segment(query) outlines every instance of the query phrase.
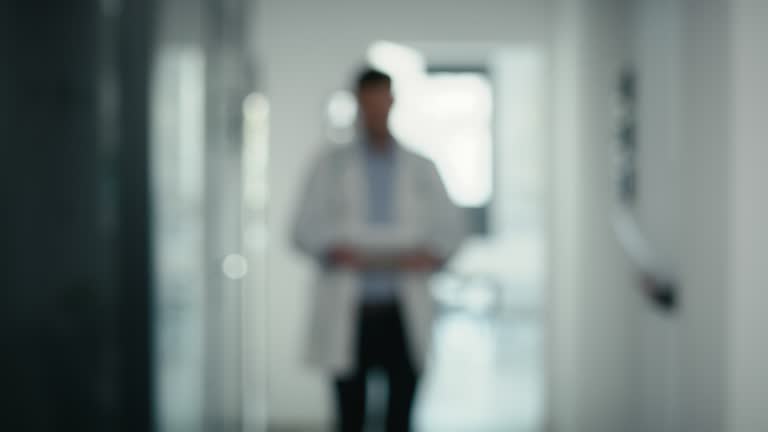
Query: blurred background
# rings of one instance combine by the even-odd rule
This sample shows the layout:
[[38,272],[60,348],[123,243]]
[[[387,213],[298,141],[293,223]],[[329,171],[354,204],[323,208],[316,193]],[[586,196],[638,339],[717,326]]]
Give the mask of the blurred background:
[[[452,198],[471,219],[472,237],[448,267],[431,282],[438,308],[431,363],[417,397],[416,430],[426,432],[708,432],[756,432],[768,430],[768,347],[763,343],[768,301],[768,203],[762,190],[765,182],[768,55],[761,44],[768,39],[768,3],[761,0],[368,0],[87,0],[27,2],[11,0],[0,3],[0,183],[0,278],[2,429],[24,431],[330,431],[335,418],[327,378],[303,364],[311,268],[287,239],[303,180],[314,155],[328,147],[350,145],[357,111],[350,82],[362,64],[377,67],[393,76],[396,103],[391,121],[394,133],[405,145],[435,162]],[[383,385],[372,389],[371,425],[378,423]]]

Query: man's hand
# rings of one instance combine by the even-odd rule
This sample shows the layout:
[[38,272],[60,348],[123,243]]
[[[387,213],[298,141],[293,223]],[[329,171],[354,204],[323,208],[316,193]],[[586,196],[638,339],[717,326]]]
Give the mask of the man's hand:
[[353,248],[343,245],[332,247],[328,254],[328,262],[332,267],[353,270],[359,270],[363,268],[365,259],[360,253]]
[[425,250],[417,250],[404,254],[399,257],[398,263],[401,270],[413,272],[431,272],[437,270],[442,264],[442,260]]
[[443,260],[437,257],[427,250],[420,249],[406,252],[398,255],[368,256],[353,248],[345,245],[339,245],[332,248],[327,255],[328,262],[331,267],[356,271],[373,270],[390,270],[410,272],[431,272],[435,271],[443,264]]

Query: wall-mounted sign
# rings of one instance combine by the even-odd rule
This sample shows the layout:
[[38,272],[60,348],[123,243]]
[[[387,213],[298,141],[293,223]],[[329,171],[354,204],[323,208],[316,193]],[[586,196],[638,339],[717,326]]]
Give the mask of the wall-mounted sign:
[[666,267],[642,231],[634,214],[635,208],[640,194],[638,178],[640,174],[638,157],[640,141],[638,136],[637,113],[638,85],[636,73],[632,67],[626,67],[620,72],[616,85],[616,119],[615,142],[616,161],[614,183],[616,202],[614,217],[614,227],[619,241],[639,274],[638,284],[653,303],[663,310],[674,310],[678,304],[677,284],[675,278],[662,270]]

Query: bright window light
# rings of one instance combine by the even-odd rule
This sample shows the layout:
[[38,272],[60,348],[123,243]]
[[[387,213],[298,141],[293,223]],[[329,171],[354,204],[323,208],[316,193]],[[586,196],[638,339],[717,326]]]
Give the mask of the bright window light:
[[367,51],[370,64],[393,76],[396,100],[391,119],[391,125],[393,132],[403,145],[425,156],[434,161],[454,202],[462,207],[484,207],[490,202],[493,190],[492,135],[493,104],[491,83],[485,74],[478,72],[464,72],[426,73],[426,60],[419,52],[408,47],[390,42],[377,42]]
[[466,207],[482,207],[490,202],[492,194],[492,99],[490,83],[485,75],[478,73],[442,73],[429,75],[422,81],[418,92],[402,94],[395,107],[391,118],[393,131],[404,145],[432,159],[436,164],[451,197],[457,204]]
[[409,47],[391,42],[387,41],[377,41],[370,46],[367,53],[368,61],[372,66],[389,74],[395,77],[403,77],[423,74],[425,69],[425,60],[421,53]]

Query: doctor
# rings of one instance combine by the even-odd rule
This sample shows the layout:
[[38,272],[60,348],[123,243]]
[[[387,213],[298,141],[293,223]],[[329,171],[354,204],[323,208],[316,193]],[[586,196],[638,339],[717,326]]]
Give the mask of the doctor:
[[295,222],[294,241],[298,248],[317,262],[320,270],[314,289],[308,343],[308,360],[335,378],[340,428],[343,432],[363,430],[367,372],[372,368],[381,368],[387,377],[389,385],[387,432],[410,431],[411,408],[420,374],[425,362],[431,330],[433,304],[428,287],[430,275],[444,265],[459,247],[465,235],[462,213],[450,200],[433,163],[401,147],[391,135],[388,120],[393,101],[390,76],[369,68],[358,76],[356,87],[362,132],[354,145],[327,151],[316,160],[308,179]]

